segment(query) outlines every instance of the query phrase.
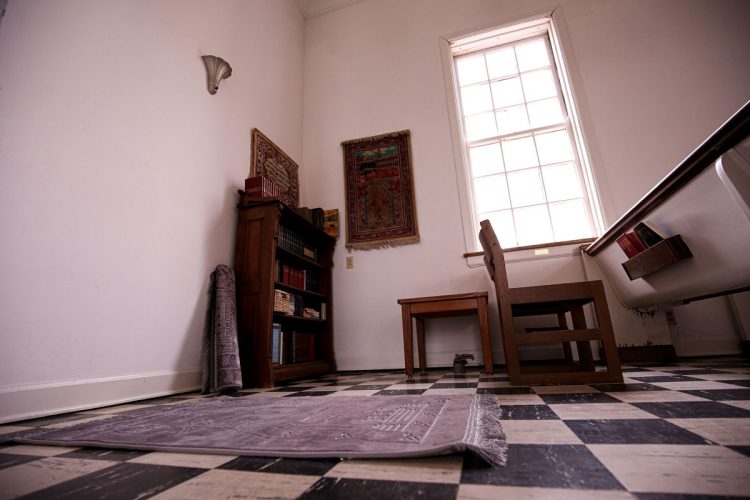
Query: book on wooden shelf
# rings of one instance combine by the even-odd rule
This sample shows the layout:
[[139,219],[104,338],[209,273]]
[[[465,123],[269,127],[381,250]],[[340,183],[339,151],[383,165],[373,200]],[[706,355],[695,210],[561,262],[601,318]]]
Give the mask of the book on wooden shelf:
[[639,254],[647,248],[646,246],[633,231],[623,233],[623,234],[616,239],[616,241],[628,258],[632,258]]
[[272,356],[271,356],[273,364],[281,364],[281,325],[278,323],[273,323],[272,326]]
[[640,240],[648,247],[650,247],[664,240],[668,237],[664,231],[650,221],[648,220],[643,220],[635,226],[633,230]]
[[323,210],[323,228],[324,232],[333,237],[338,239],[339,233],[339,211],[340,210],[336,209]]

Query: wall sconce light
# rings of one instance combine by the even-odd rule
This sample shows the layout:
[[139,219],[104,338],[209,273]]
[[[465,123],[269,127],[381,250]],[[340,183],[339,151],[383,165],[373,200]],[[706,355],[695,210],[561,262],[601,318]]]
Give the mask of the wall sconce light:
[[220,80],[230,77],[232,73],[232,67],[224,60],[222,58],[211,55],[201,56],[206,68],[208,92],[213,95],[218,91]]

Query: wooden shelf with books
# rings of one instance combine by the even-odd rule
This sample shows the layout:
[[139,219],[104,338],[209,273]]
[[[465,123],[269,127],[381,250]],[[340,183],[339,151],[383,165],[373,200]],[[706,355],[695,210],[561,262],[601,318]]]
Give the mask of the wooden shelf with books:
[[680,261],[692,257],[692,253],[680,235],[675,235],[658,242],[639,253],[622,264],[631,282],[636,279],[645,277]]
[[331,270],[336,239],[314,225],[294,210],[278,200],[252,198],[241,192],[238,215],[235,263],[237,299],[238,337],[243,375],[243,382],[246,387],[271,387],[280,381],[333,372],[336,368],[333,345]]

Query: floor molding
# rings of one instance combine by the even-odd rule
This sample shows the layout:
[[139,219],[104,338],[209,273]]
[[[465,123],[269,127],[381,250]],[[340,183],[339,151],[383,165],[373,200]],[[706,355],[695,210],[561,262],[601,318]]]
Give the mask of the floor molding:
[[201,384],[201,370],[164,372],[68,382],[31,385],[0,388],[0,424],[9,422],[107,406],[197,390]]

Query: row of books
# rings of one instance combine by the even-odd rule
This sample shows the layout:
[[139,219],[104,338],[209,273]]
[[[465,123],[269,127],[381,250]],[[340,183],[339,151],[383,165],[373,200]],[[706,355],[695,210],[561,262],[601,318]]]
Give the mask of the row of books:
[[276,259],[276,281],[281,283],[301,289],[315,292],[319,292],[320,288],[320,273],[315,270],[309,270],[296,267],[288,264],[279,259]]
[[644,220],[636,225],[633,230],[625,233],[615,240],[628,258],[633,258],[648,248],[653,246],[664,240],[668,237],[665,232],[649,220]]
[[271,357],[273,364],[280,365],[291,363],[299,363],[315,360],[316,347],[315,336],[314,334],[283,329],[281,323],[273,323],[272,330]]
[[300,207],[295,210],[301,215],[312,224],[316,227],[321,229],[323,228],[324,212],[323,208],[316,208]]
[[295,232],[284,226],[279,226],[279,237],[278,246],[294,254],[299,255],[317,262],[318,254],[317,249],[308,243],[299,235]]
[[305,299],[302,295],[290,293],[283,290],[275,289],[274,294],[274,311],[283,314],[296,316],[313,319],[326,319],[326,303],[322,302],[318,304],[316,302],[305,304]]

